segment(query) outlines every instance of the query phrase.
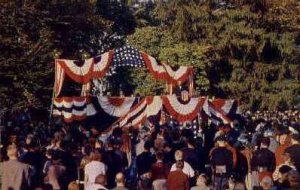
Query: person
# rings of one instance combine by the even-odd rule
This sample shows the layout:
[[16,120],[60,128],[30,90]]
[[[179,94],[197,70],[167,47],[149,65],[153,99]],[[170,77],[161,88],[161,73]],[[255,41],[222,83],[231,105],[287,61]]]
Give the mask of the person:
[[107,183],[107,179],[105,175],[101,174],[100,174],[96,176],[95,181],[90,187],[89,189],[92,190],[109,190],[105,187]]
[[176,171],[178,169],[176,165],[177,165],[177,161],[178,162],[182,161],[183,163],[183,167],[182,171],[190,178],[193,178],[195,176],[195,172],[192,167],[188,163],[184,161],[184,155],[182,151],[181,150],[177,150],[175,153],[175,157],[176,163],[174,164],[172,166],[170,171]]
[[123,173],[122,172],[118,172],[120,173],[117,173],[116,178],[115,176],[116,187],[111,190],[127,190],[129,189],[125,187],[125,177]]
[[167,181],[167,188],[170,190],[189,190],[189,177],[183,172],[184,164],[183,158],[180,160],[177,159],[176,164],[175,163],[176,170],[171,171],[168,176]]
[[183,151],[184,159],[187,163],[189,163],[194,170],[199,171],[200,169],[200,159],[199,159],[197,150],[195,148],[195,143],[193,139],[191,138],[190,137],[187,141],[187,147],[182,150]]
[[217,147],[213,149],[210,155],[211,155],[211,162],[213,173],[213,187],[217,190],[221,190],[225,189],[228,182],[229,176],[233,169],[233,156],[231,151],[227,149],[226,144],[226,137],[222,135],[215,139]]
[[260,186],[262,190],[270,190],[272,188],[273,184],[272,178],[269,176],[265,176],[265,178],[264,176],[260,182]]
[[272,177],[273,175],[273,180],[276,181],[281,177],[280,174],[279,169],[284,166],[287,166],[294,170],[296,170],[296,168],[293,163],[292,163],[290,154],[286,152],[283,155],[283,161],[285,162],[276,167],[275,172],[274,170]]
[[79,187],[79,183],[78,185],[75,181],[71,181],[73,182],[70,182],[68,186],[68,190],[79,190],[80,188]]
[[[41,184],[42,181],[40,172],[42,167],[42,161],[44,158],[37,150],[38,145],[36,141],[30,138],[35,138],[30,136],[26,138],[28,144],[26,144],[26,147],[28,151],[25,153],[24,154],[20,160],[23,163],[30,165],[32,169],[32,176],[31,178],[36,180],[32,180],[32,186],[35,187],[36,187]],[[32,140],[28,140],[28,138],[30,139]]]
[[270,144],[270,140],[268,137],[264,137],[261,139],[260,148],[261,149],[256,150],[253,154],[251,161],[252,181],[253,181],[252,185],[253,187],[258,186],[263,178],[263,177],[260,176],[271,176],[272,178],[272,173],[274,172],[276,163],[275,158],[275,154],[268,149],[268,148]]
[[287,147],[288,148],[291,144],[291,140],[288,133],[288,130],[282,130],[282,132],[281,130],[278,138],[279,144],[279,145],[275,152],[276,164],[276,166],[278,166],[284,163],[283,157],[282,156],[284,153]]
[[206,174],[203,174],[199,175],[197,179],[196,186],[192,187],[191,190],[207,190],[211,189],[207,186],[208,184],[208,178]]
[[291,160],[294,164],[297,169],[297,171],[300,171],[300,143],[299,145],[300,139],[300,135],[298,134],[293,134],[291,138],[291,143],[292,145],[287,148],[286,148],[285,152],[289,153],[291,157]]
[[66,169],[66,167],[61,164],[61,161],[60,156],[58,151],[55,151],[52,156],[51,159],[51,163],[48,169],[46,177],[44,179],[44,183],[46,184],[50,184],[53,188],[53,190],[56,190],[65,189],[64,186],[64,180],[61,178],[64,176]]
[[146,141],[144,145],[144,152],[137,156],[136,162],[137,166],[137,171],[139,178],[139,185],[141,189],[146,189],[150,188],[151,184],[151,179],[150,172],[152,164],[155,162],[155,158],[154,157],[150,151],[151,146],[151,142],[150,141]]
[[290,185],[289,190],[299,190],[300,188],[300,176],[298,171],[292,170],[291,170],[288,175],[288,179],[289,185]]
[[7,147],[7,155],[9,159],[9,160],[2,163],[2,190],[12,190],[10,189],[17,190],[25,190],[30,189],[31,182],[30,179],[30,166],[27,164],[22,163],[18,161],[18,149],[16,145],[12,144]]
[[251,160],[251,166],[252,170],[263,171],[273,172],[275,169],[276,162],[274,153],[269,150],[268,148],[270,144],[270,139],[267,137],[262,138],[260,148],[253,153],[253,156]]
[[279,168],[278,174],[278,178],[275,182],[275,184],[272,189],[272,190],[276,190],[287,189],[289,188],[288,176],[289,172],[293,169],[292,168],[286,165],[283,165],[283,166]]
[[107,167],[107,170],[106,175],[108,180],[107,182],[107,186],[108,188],[112,188],[116,185],[115,182],[115,177],[118,172],[123,172],[123,165],[122,158],[114,151],[113,146],[113,144],[110,140],[107,145],[107,151],[104,153],[103,158],[104,156],[103,160]]
[[171,167],[175,161],[174,156],[175,150],[174,152],[170,144],[169,143],[165,143],[163,149],[164,157],[163,162],[167,164],[169,168],[170,167],[171,169]]
[[128,161],[126,153],[123,151],[121,149],[122,144],[123,144],[121,140],[116,140],[116,141],[113,145],[113,147],[115,154],[119,156],[121,160],[121,164],[122,168],[121,169],[120,167],[121,171],[125,171],[125,170],[128,166]]
[[166,189],[166,180],[168,176],[169,172],[169,169],[166,163],[163,162],[163,153],[161,152],[157,152],[156,155],[156,163],[153,164],[151,168],[151,173],[153,182],[152,185],[154,190],[161,190]]
[[96,177],[101,174],[101,175],[105,175],[107,169],[105,164],[101,162],[101,157],[100,153],[96,152],[91,152],[89,156],[90,162],[86,165],[84,169],[84,173],[85,177],[84,178],[85,186],[85,190],[89,190],[92,189],[91,187],[95,182]]
[[228,182],[228,187],[230,187],[226,190],[246,190],[246,188],[244,184],[243,182],[242,184],[242,179],[240,175],[235,173],[231,175]]

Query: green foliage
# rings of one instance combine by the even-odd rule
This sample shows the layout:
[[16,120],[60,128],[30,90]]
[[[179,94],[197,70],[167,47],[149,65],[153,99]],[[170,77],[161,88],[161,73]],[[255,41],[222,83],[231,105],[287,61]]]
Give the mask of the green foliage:
[[[197,92],[203,95],[211,95],[219,97],[239,99],[244,109],[285,109],[300,104],[300,32],[300,2],[296,0],[253,1],[245,0],[229,0],[227,5],[221,5],[213,1],[186,0],[158,1],[153,4],[143,4],[139,7],[129,9],[126,3],[133,4],[137,1],[93,0],[66,0],[56,1],[52,0],[14,1],[0,0],[0,78],[1,82],[0,91],[0,102],[2,107],[7,108],[22,107],[30,102],[36,106],[49,107],[52,92],[54,71],[53,58],[58,57],[74,59],[80,59],[95,55],[124,44],[127,40],[129,44],[173,66],[180,65],[192,65],[195,69],[195,80]],[[163,94],[165,85],[162,81],[156,81],[144,70],[126,69],[117,76],[119,82],[128,80],[124,87],[134,87],[134,94],[148,95]],[[71,90],[79,87],[73,84]]]
[[[80,59],[97,55],[107,50],[121,45],[125,43],[125,36],[133,32],[136,26],[135,19],[126,5],[117,1],[89,0],[62,0],[58,1],[54,0],[12,1],[0,0],[0,78],[1,82],[0,93],[0,103],[3,108],[19,108],[25,106],[29,102],[36,106],[50,107],[52,90],[54,82],[54,59],[59,57],[73,59]],[[36,97],[33,102],[30,97]]]
[[[190,1],[180,0],[158,3],[155,12],[160,24],[147,27],[139,28],[133,35],[128,37],[129,43],[147,52],[172,65],[191,65],[196,68],[196,89],[204,95],[212,95],[220,97],[239,99],[244,109],[283,109],[290,108],[299,104],[300,94],[300,85],[299,76],[300,72],[299,26],[299,10],[300,2],[295,0],[266,2],[261,0],[254,3],[247,1],[231,1],[231,7],[217,7],[217,4],[205,3],[199,3],[199,1]],[[287,10],[294,14],[288,16]],[[287,22],[292,22],[292,25]]]

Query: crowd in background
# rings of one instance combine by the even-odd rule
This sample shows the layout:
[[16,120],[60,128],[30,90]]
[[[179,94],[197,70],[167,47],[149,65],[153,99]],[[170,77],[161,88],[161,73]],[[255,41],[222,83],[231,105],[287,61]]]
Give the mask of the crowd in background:
[[37,120],[30,111],[16,113],[9,113],[3,116],[1,122],[1,180],[2,190],[9,190],[29,189],[40,190],[81,189],[90,190],[109,189],[124,190],[128,189],[183,190],[189,189],[196,190],[206,190],[210,189],[223,190],[261,189],[265,190],[300,189],[300,112],[296,110],[291,110],[284,112],[275,111],[247,112],[243,113],[243,120],[235,121],[231,124],[202,123],[200,127],[201,134],[196,136],[192,128],[187,129],[180,126],[171,126],[167,123],[150,128],[145,126],[138,129],[130,129],[124,130],[117,128],[110,133],[102,133],[95,126],[83,127],[80,123],[72,124],[65,124],[58,120],[49,125],[46,121]]

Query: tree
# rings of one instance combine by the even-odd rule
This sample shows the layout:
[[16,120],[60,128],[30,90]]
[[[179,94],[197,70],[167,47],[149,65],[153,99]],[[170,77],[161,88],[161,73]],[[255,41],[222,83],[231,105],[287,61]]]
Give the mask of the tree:
[[2,107],[7,108],[22,107],[28,104],[28,93],[35,97],[40,106],[49,107],[51,100],[52,89],[54,81],[54,57],[74,59],[83,59],[90,56],[94,56],[107,50],[124,44],[126,35],[133,33],[136,25],[135,20],[129,9],[124,3],[116,1],[74,0],[64,0],[58,1],[52,0],[10,1],[2,0],[0,8],[0,48],[1,52],[0,63],[0,78],[1,82],[0,93],[0,100]]
[[[297,21],[299,17],[299,1],[292,0],[286,1],[229,1],[224,5],[218,4],[214,1],[205,2],[201,1],[190,1],[180,0],[178,1],[166,1],[158,3],[155,10],[157,19],[159,24],[141,28],[128,38],[130,43],[157,57],[161,60],[169,60],[170,64],[180,65],[184,64],[193,65],[196,69],[196,83],[198,92],[204,95],[210,95],[219,97],[239,99],[244,109],[276,109],[282,106],[282,102],[290,108],[297,103],[294,99],[299,99],[299,91],[300,87],[299,76],[300,71],[299,62],[299,33]],[[287,14],[288,10],[293,14]]]

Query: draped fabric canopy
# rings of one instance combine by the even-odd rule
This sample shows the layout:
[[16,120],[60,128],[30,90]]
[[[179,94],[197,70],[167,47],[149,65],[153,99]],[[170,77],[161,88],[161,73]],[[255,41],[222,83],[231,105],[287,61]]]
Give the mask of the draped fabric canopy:
[[153,57],[147,54],[129,46],[125,46],[114,50],[111,50],[98,56],[91,58],[87,59],[82,62],[74,60],[60,59],[55,59],[55,85],[54,89],[55,93],[55,97],[58,97],[61,91],[63,84],[65,76],[66,75],[71,79],[76,82],[84,85],[88,84],[91,80],[96,78],[99,79],[104,77],[109,70],[111,66],[118,67],[123,66],[138,67],[145,66],[154,77],[155,79],[160,80],[164,80],[169,84],[176,85],[181,84],[188,81],[192,84],[192,79],[193,71],[192,67],[184,66],[180,66],[177,70],[173,70],[170,66],[165,63],[160,63]]
[[53,111],[53,115],[60,116],[64,119],[64,121],[69,123],[70,122],[86,119],[88,116],[92,116],[96,114],[96,110],[91,102],[90,97],[62,97],[60,98],[55,98],[54,101],[53,107],[54,107]]
[[[188,82],[190,91],[193,87],[193,71],[192,67],[186,66],[181,66],[176,69],[171,68],[168,64],[160,62],[153,57],[132,47],[126,45],[122,47],[106,52],[98,56],[81,61],[62,59],[55,59],[55,73],[54,96],[53,115],[60,116],[67,122],[78,121],[84,120],[88,117],[101,113],[95,108],[100,108],[104,114],[116,118],[115,123],[120,127],[137,127],[154,118],[164,112],[168,113],[172,118],[180,122],[185,122],[193,120],[203,111],[207,115],[212,118],[220,119],[223,123],[228,123],[231,121],[229,115],[238,111],[238,102],[234,100],[228,100],[220,99],[210,100],[204,97],[194,97],[190,98],[192,93],[188,94],[181,99],[174,95],[162,96],[148,96],[139,98],[135,97],[112,97],[100,96],[96,97],[88,96],[91,86],[92,79],[99,79],[104,77],[111,67],[120,67],[124,66],[135,67],[140,67],[145,66],[153,77],[158,80],[163,80],[172,88],[173,85],[177,85]],[[59,97],[65,77],[67,76],[74,81],[83,85],[82,88],[81,97]],[[152,122],[156,122],[159,120],[155,119]]]
[[[54,99],[54,109],[53,114],[62,117],[65,122],[81,121],[86,119],[89,117],[97,117],[97,114],[102,114],[104,113],[108,116],[115,118],[108,126],[129,127],[137,128],[148,122],[152,123],[154,125],[160,121],[161,115],[162,113],[166,113],[177,121],[182,123],[191,121],[196,119],[203,113],[214,121],[222,122],[224,124],[232,122],[231,116],[228,113],[237,113],[238,101],[234,100],[216,99],[210,100],[206,97],[195,97],[183,102],[180,98],[173,95],[169,95],[165,96],[157,96],[135,97],[115,97],[99,96],[77,97],[63,97]],[[105,112],[101,113],[97,113],[96,107],[99,107]]]
[[101,107],[106,113],[115,117],[121,117],[128,113],[128,112],[132,106],[135,100],[135,98],[133,97],[112,97],[102,96],[98,96],[98,102]]

